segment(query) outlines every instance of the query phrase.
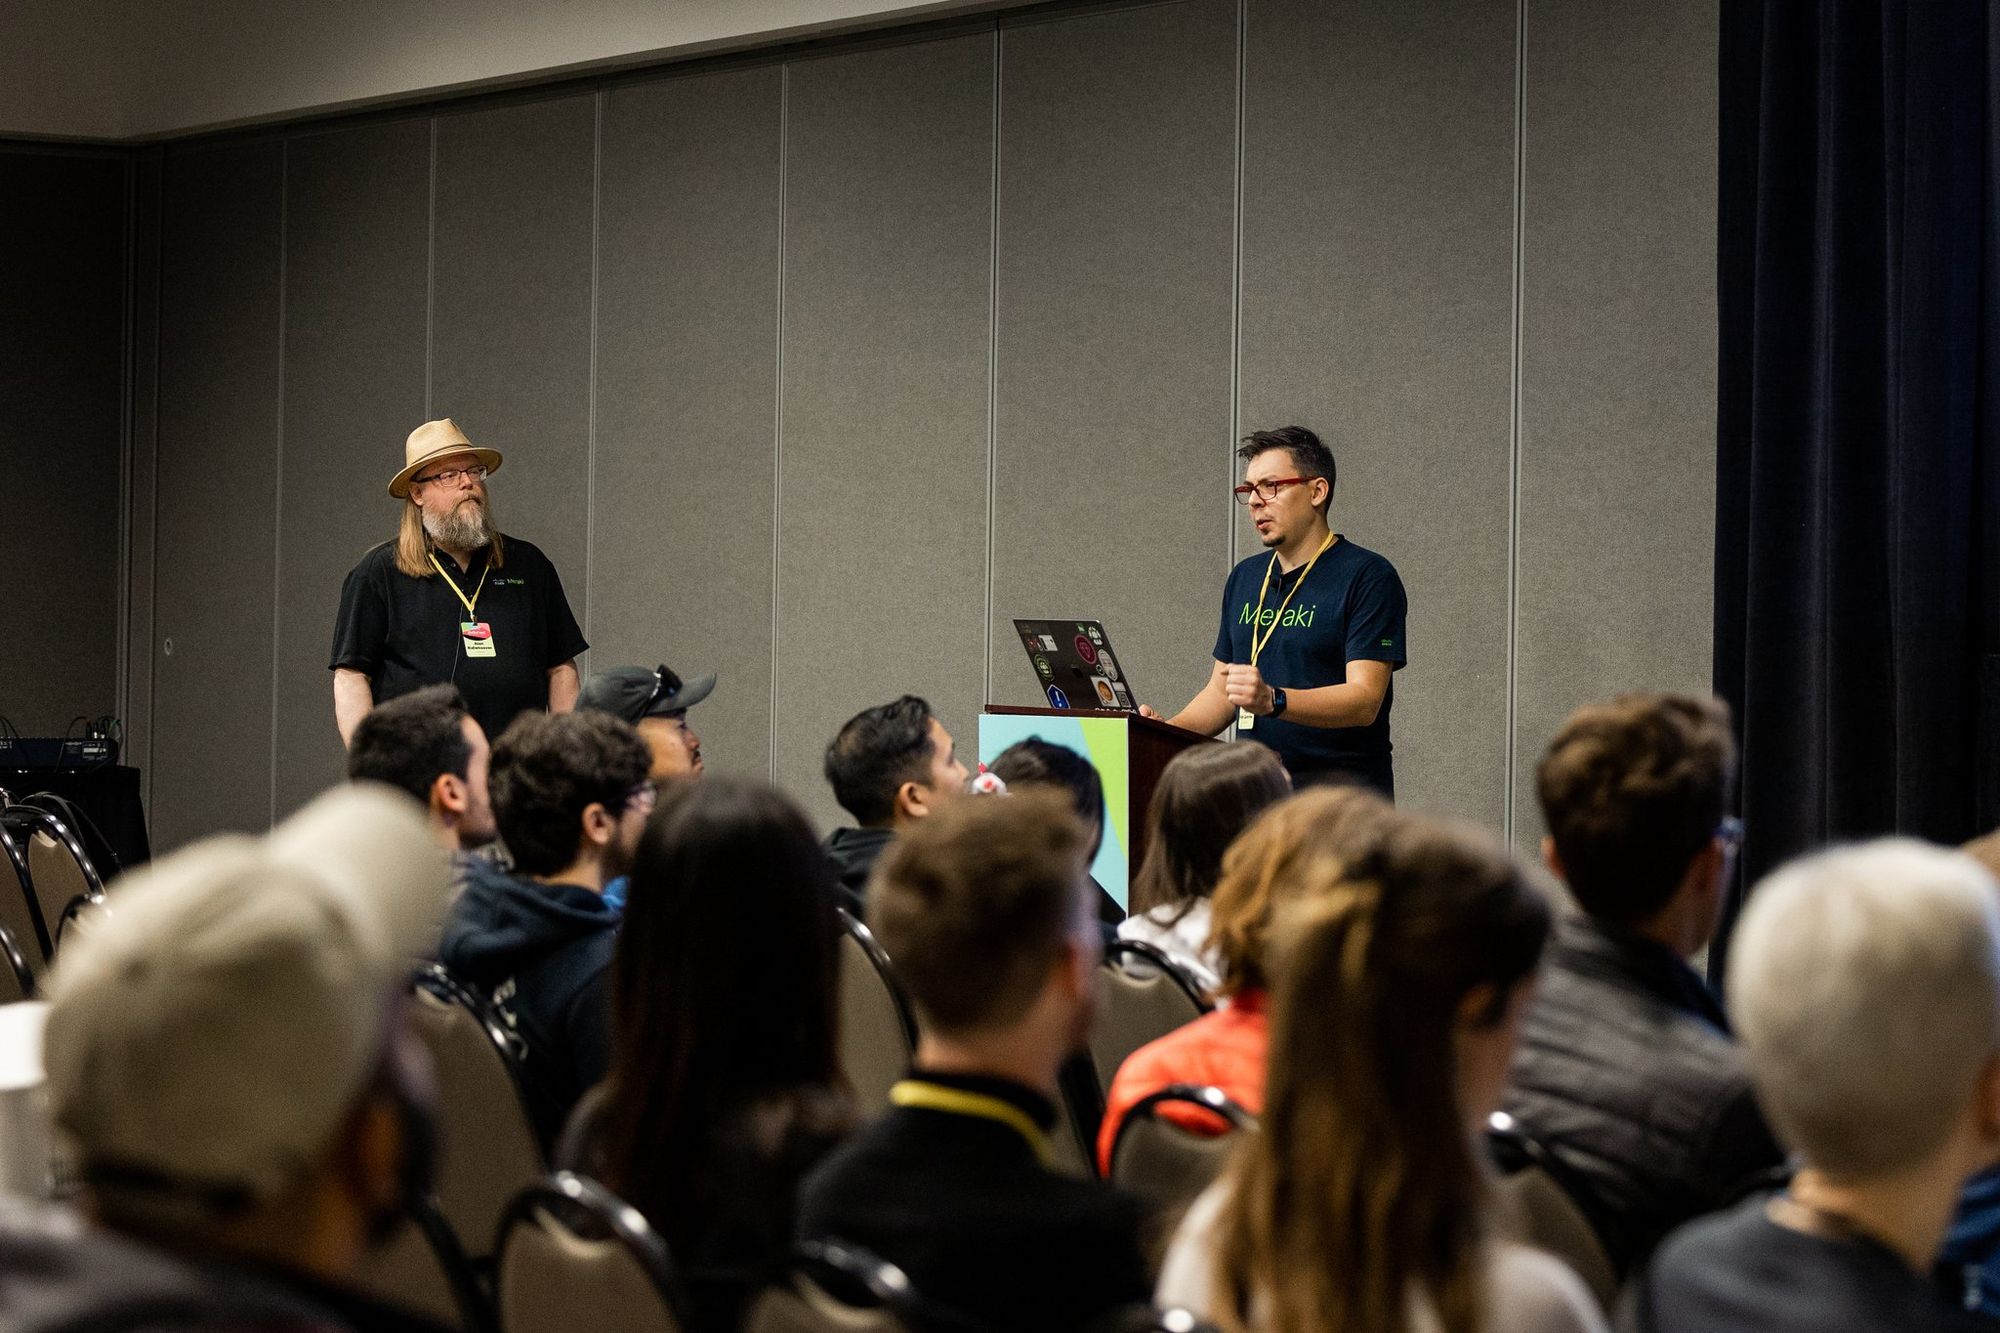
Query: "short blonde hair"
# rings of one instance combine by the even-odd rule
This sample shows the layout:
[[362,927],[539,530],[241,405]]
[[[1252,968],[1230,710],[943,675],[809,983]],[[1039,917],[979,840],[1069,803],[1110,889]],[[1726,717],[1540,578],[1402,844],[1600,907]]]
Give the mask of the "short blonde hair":
[[1730,1007],[1760,1101],[1778,1134],[1813,1166],[1838,1176],[1867,1178],[1921,1163],[1941,1146],[2000,1046],[2000,885],[1969,856],[1907,839],[1885,839],[1810,856],[1781,868],[1757,887],[1732,944],[1727,976]]

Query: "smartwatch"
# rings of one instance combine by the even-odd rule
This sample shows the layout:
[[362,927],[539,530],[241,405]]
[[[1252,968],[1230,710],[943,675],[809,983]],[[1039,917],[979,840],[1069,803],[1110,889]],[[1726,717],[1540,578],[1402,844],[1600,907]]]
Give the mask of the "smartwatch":
[[1285,712],[1288,702],[1285,690],[1281,687],[1273,687],[1273,701],[1270,716],[1274,718],[1280,717]]

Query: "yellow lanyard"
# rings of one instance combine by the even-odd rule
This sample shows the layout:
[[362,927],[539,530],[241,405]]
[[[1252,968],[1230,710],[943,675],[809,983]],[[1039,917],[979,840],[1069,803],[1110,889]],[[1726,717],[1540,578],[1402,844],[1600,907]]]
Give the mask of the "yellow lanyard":
[[1249,665],[1255,666],[1262,649],[1275,632],[1290,601],[1306,580],[1318,559],[1333,543],[1337,534],[1329,532],[1328,536],[1305,566],[1299,578],[1280,604],[1269,627],[1260,639],[1257,632],[1272,573],[1277,564],[1278,556],[1274,550],[1267,567],[1260,593],[1256,613],[1252,621],[1252,644]]
[[890,1089],[890,1101],[896,1106],[926,1109],[992,1120],[1012,1128],[1027,1141],[1044,1166],[1051,1165],[1052,1155],[1046,1136],[1028,1115],[1017,1107],[997,1097],[950,1088],[919,1080],[901,1080]]
[[476,602],[483,588],[484,581],[490,569],[490,559],[483,571],[470,600],[446,571],[433,550],[429,555],[431,562],[465,607],[470,621],[476,621]]

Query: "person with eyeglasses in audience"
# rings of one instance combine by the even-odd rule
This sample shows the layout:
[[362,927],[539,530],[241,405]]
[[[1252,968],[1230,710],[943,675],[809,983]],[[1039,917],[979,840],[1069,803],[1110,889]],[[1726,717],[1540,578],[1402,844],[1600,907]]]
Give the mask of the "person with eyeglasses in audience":
[[1207,991],[1214,991],[1222,981],[1222,961],[1211,943],[1212,901],[1226,850],[1262,810],[1289,795],[1293,787],[1280,761],[1264,747],[1201,745],[1177,754],[1162,770],[1147,813],[1147,853],[1131,885],[1131,914],[1118,926],[1118,937],[1154,945],[1174,957]]
[[1496,1237],[1484,1155],[1483,1127],[1496,1105],[1550,923],[1550,906],[1488,834],[1407,818],[1390,829],[1368,874],[1319,857],[1308,872],[1326,878],[1285,920],[1272,1005],[1268,1092],[1260,1124],[1186,1215],[1165,1258],[1157,1295],[1234,1333],[1602,1333],[1605,1319],[1579,1278],[1552,1256]]
[[834,864],[844,907],[857,917],[864,914],[868,880],[878,859],[898,835],[965,794],[970,774],[955,754],[955,741],[922,697],[907,694],[887,704],[865,710],[846,721],[829,745],[824,758],[824,774],[839,804],[855,818],[858,826],[838,828],[825,840],[825,849]]
[[[1096,1145],[1100,1171],[1110,1174],[1117,1137],[1133,1107],[1148,1096],[1178,1083],[1217,1088],[1254,1115],[1264,1108],[1269,1035],[1268,992],[1272,977],[1271,940],[1279,922],[1311,894],[1336,881],[1336,866],[1358,875],[1371,868],[1377,847],[1397,818],[1394,808],[1366,788],[1335,786],[1309,789],[1266,808],[1230,846],[1222,860],[1221,879],[1214,893],[1210,938],[1221,971],[1214,1010],[1136,1049],[1119,1067],[1111,1081]],[[1229,1124],[1205,1108],[1175,1101],[1159,1107],[1160,1118],[1205,1138],[1228,1133]]]
[[1633,1333],[1932,1333],[1993,1327],[1940,1292],[1931,1273],[1964,1182],[2000,1161],[2000,884],[1968,855],[1905,839],[1886,839],[1811,855],[1782,867],[1755,887],[1731,941],[1725,990],[1758,1098],[1800,1165],[1785,1189],[1689,1224],[1668,1238],[1621,1300],[1620,1328]]
[[[715,687],[716,677],[711,674],[686,682],[663,663],[656,668],[618,667],[596,673],[585,683],[576,705],[580,709],[594,709],[620,718],[633,726],[652,752],[651,780],[660,785],[674,779],[700,779],[705,771],[701,741],[687,722],[687,711],[708,697]],[[618,876],[606,884],[603,897],[615,907],[623,909],[628,891],[628,877]]]
[[405,464],[388,482],[389,495],[403,502],[397,537],[372,548],[348,574],[342,589],[331,656],[335,720],[343,746],[372,706],[430,684],[456,684],[486,736],[497,737],[521,712],[567,712],[575,703],[580,683],[575,660],[587,647],[552,561],[530,541],[500,532],[493,517],[485,479],[501,467],[501,452],[476,445],[448,418],[422,424],[406,439]]
[[1626,1275],[1674,1225],[1728,1204],[1783,1165],[1784,1154],[1767,1127],[1723,1007],[1689,962],[1714,936],[1740,828],[1726,815],[1736,760],[1726,706],[1712,699],[1670,694],[1630,694],[1577,709],[1559,730],[1539,765],[1536,782],[1547,829],[1541,852],[1550,871],[1566,885],[1580,909],[1560,919],[1538,996],[1528,1015],[1504,1109],[1567,1169],[1615,1271]]
[[[1209,680],[1186,706],[1166,722],[1207,736],[1235,723],[1238,738],[1273,749],[1299,787],[1327,781],[1363,783],[1393,801],[1395,792],[1390,731],[1394,672],[1407,663],[1407,596],[1399,575],[1389,560],[1333,531],[1329,520],[1336,482],[1335,456],[1315,432],[1293,425],[1246,435],[1236,452],[1246,468],[1235,497],[1246,506],[1264,551],[1238,562],[1227,579]],[[1142,705],[1141,714],[1158,720],[1162,715]]]
[[621,914],[601,896],[606,882],[628,871],[656,797],[649,749],[629,725],[605,713],[523,714],[493,748],[491,783],[497,827],[513,859],[512,871],[482,863],[445,919],[437,958],[452,974],[486,994],[502,1022],[521,1039],[523,1092],[537,1133],[547,1150],[583,1093],[603,1079],[610,1062],[610,968]]
[[317,1333],[442,1333],[442,1327],[360,1290],[360,1271],[431,1189],[436,1135],[429,1056],[401,1017],[410,955],[421,947],[449,891],[446,862],[412,803],[380,786],[341,786],[260,837],[213,837],[129,873],[110,889],[113,906],[66,943],[48,978],[41,1052],[48,1106],[76,1192],[69,1205],[0,1199],[0,1328],[11,1330],[296,1330]]
[[693,1301],[692,1333],[736,1330],[753,1293],[780,1277],[789,1251],[798,1181],[851,1130],[853,1115],[836,1055],[838,961],[832,873],[808,821],[791,801],[767,785],[727,779],[668,785],[641,841],[631,874],[636,887],[618,940],[612,972],[612,1058],[608,1076],[577,1108],[556,1161],[599,1179],[642,1213],[666,1241]]
[[868,921],[913,1002],[920,1036],[910,1074],[891,1090],[891,1108],[827,1158],[807,1179],[801,1195],[796,1235],[805,1240],[838,1240],[857,1245],[901,1269],[922,1301],[964,1327],[1038,1331],[1077,1329],[1148,1296],[1148,1272],[1140,1243],[1144,1213],[1137,1201],[1100,1182],[1061,1175],[1051,1168],[1060,1067],[1085,1046],[1097,1009],[1101,940],[1084,869],[1088,835],[1059,794],[1032,790],[1003,798],[959,801],[912,825],[885,853],[871,890]]

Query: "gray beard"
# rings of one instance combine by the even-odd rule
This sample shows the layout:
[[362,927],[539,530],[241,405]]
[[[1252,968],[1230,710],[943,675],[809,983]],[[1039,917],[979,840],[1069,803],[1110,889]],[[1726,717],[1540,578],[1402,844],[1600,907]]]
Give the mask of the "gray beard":
[[478,550],[490,544],[494,532],[486,505],[475,501],[473,510],[467,512],[462,503],[442,520],[425,511],[422,517],[424,528],[435,544],[454,550]]

